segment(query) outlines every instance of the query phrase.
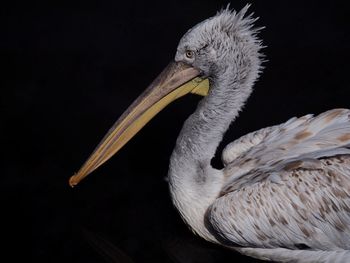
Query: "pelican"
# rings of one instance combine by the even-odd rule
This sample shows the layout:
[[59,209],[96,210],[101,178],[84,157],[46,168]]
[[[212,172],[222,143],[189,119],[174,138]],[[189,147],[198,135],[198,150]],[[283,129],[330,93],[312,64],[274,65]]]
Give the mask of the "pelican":
[[226,8],[190,29],[180,40],[174,60],[163,71],[120,117],[77,173],[70,178],[69,185],[74,186],[118,151],[149,121],[169,103],[189,93],[199,94],[203,96],[196,110],[185,122],[176,142],[170,161],[168,176],[172,200],[184,220],[193,232],[206,240],[235,250],[246,255],[265,260],[288,262],[350,262],[350,111],[346,109],[333,109],[316,116],[312,115],[291,118],[287,122],[250,133],[228,144],[222,153],[223,169],[214,169],[210,163],[225,132],[236,117],[253,90],[253,86],[262,70],[262,43],[258,36],[259,28],[254,27],[255,18],[247,13],[248,5],[238,12]]

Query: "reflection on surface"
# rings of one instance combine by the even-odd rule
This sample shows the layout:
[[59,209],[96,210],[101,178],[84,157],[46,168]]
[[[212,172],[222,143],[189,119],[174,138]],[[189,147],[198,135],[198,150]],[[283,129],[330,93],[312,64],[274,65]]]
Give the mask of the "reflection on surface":
[[[164,254],[161,262],[187,263],[196,262],[201,263],[224,262],[248,262],[257,263],[262,261],[244,257],[233,252],[223,251],[214,246],[202,244],[197,240],[187,237],[182,237],[175,236],[171,237],[167,237],[158,244],[162,250],[159,254]],[[82,228],[82,235],[87,242],[105,262],[112,263],[133,263],[136,262],[116,245],[112,243],[106,236],[100,233],[95,233],[86,229]],[[153,260],[158,257],[155,254]]]

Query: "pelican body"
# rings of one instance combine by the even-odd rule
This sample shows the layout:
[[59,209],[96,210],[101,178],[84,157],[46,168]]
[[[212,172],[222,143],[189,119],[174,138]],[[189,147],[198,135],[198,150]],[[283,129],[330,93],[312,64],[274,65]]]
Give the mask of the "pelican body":
[[309,115],[291,119],[284,123],[262,129],[244,136],[227,145],[222,154],[224,168],[220,170],[212,167],[210,163],[225,131],[237,116],[250,94],[261,70],[261,42],[257,36],[259,29],[252,27],[255,19],[246,14],[248,5],[238,13],[227,8],[189,30],[180,40],[174,60],[125,112],[113,126],[78,172],[70,180],[70,186],[74,185],[105,162],[130,140],[148,121],[173,100],[190,93],[195,93],[203,96],[196,110],[185,122],[177,140],[175,148],[171,156],[168,176],[172,199],[184,220],[195,233],[207,240],[236,250],[244,254],[261,259],[288,262],[350,262],[350,113],[348,109],[333,109],[317,116]]

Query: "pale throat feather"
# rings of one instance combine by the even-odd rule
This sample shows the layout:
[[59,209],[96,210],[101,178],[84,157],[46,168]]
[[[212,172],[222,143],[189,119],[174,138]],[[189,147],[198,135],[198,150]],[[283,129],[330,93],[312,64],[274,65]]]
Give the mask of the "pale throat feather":
[[196,110],[185,122],[178,138],[170,160],[169,179],[173,202],[186,222],[197,234],[210,241],[217,242],[204,225],[204,216],[207,209],[215,200],[218,196],[224,183],[224,176],[222,171],[213,168],[210,164],[211,159],[214,157],[216,150],[231,122],[237,117],[240,110],[251,93],[253,85],[258,76],[260,64],[259,60],[255,58],[251,59],[250,60],[250,66],[249,70],[245,69],[244,72],[238,72],[234,66],[228,66],[225,71],[217,77],[212,77],[210,81],[211,87],[209,95],[200,101]]

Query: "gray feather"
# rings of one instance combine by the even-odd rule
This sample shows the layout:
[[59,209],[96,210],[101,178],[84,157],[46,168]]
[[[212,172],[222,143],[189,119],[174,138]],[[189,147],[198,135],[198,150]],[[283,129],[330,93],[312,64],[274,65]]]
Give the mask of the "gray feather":
[[[200,23],[188,31],[179,42],[175,58],[196,68],[210,80],[210,92],[199,104],[196,111],[187,119],[179,136],[170,162],[169,181],[173,201],[185,221],[195,233],[209,241],[221,244],[256,258],[286,262],[343,262],[350,261],[349,251],[350,245],[350,131],[349,110],[339,109],[326,112],[317,116],[309,115],[299,118],[293,118],[282,124],[262,129],[244,136],[228,145],[223,152],[222,158],[225,166],[223,170],[213,169],[210,162],[226,130],[239,113],[250,94],[262,68],[262,44],[257,35],[260,28],[254,28],[255,18],[247,14],[248,5],[239,12],[223,9],[214,16]],[[186,56],[188,50],[193,56]]]

